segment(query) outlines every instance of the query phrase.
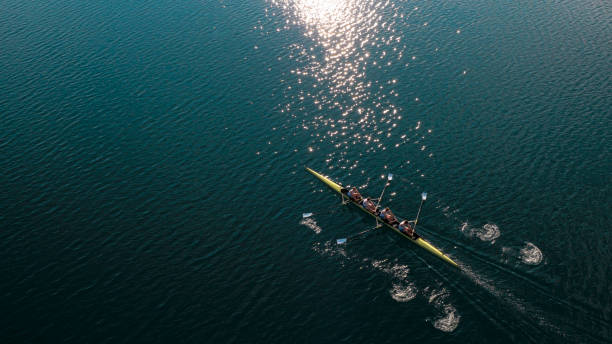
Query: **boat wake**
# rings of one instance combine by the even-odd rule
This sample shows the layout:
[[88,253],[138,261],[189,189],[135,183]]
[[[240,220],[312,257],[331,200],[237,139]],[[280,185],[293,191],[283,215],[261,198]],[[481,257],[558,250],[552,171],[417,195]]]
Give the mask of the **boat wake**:
[[471,237],[476,237],[483,241],[491,242],[491,244],[494,244],[496,239],[500,237],[501,233],[500,229],[496,224],[492,224],[488,223],[479,228],[474,227],[470,227],[468,223],[464,222],[462,225],[460,230],[467,235]]
[[526,246],[520,250],[520,258],[523,263],[530,265],[536,265],[540,264],[543,258],[543,255],[541,251],[537,246],[530,242],[526,242]]
[[[360,261],[367,263],[359,269],[368,268],[373,269],[384,273],[390,276],[393,280],[391,288],[389,290],[389,294],[396,302],[407,302],[412,300],[418,295],[418,289],[414,283],[408,280],[410,268],[406,265],[391,262],[387,259],[377,260],[372,260],[365,258]],[[323,243],[317,242],[313,244],[312,249],[321,255],[331,257],[338,256],[342,257],[345,261],[351,261],[358,260],[358,256],[348,256],[343,246],[337,245],[331,241],[328,241]]]
[[[583,328],[577,327],[564,316],[565,312],[552,313],[543,310],[548,306],[543,306],[538,303],[530,303],[519,297],[509,288],[502,288],[494,282],[473,271],[470,267],[456,258],[453,258],[459,265],[463,274],[475,284],[485,290],[497,300],[502,306],[510,311],[502,317],[495,313],[490,311],[491,307],[490,303],[480,299],[472,297],[467,290],[441,276],[446,281],[451,284],[472,301],[473,305],[503,331],[514,337],[517,332],[523,333],[532,341],[537,341],[537,337],[527,334],[553,335],[567,340],[571,338],[577,342],[581,342],[580,338],[586,336],[592,341],[598,342],[602,339],[597,335],[592,335]],[[502,247],[502,260],[497,262],[465,245],[455,242],[433,230],[428,230],[428,235],[454,244],[454,247],[469,252],[469,256],[498,270],[504,272],[529,283],[531,290],[537,291],[547,298],[549,303],[573,313],[587,316],[594,323],[600,324],[604,328],[609,328],[608,322],[597,317],[591,317],[582,307],[557,297],[551,292],[546,285],[534,280],[520,269],[516,270],[516,264],[509,264],[511,260],[518,264],[534,266],[541,264],[545,257],[542,251],[533,242],[524,242],[518,246]],[[472,227],[468,222],[459,222],[461,232],[467,237],[476,237],[482,241],[494,243],[501,235],[500,227],[490,222],[479,228]]]
[[[520,299],[511,292],[506,290],[501,290],[494,286],[492,283],[476,273],[468,266],[458,261],[457,263],[461,266],[461,272],[476,284],[486,290],[498,300],[509,306],[522,315],[521,318],[527,317],[530,320],[523,325],[532,327],[536,325],[546,329],[562,337],[566,337],[569,335],[561,330],[560,326],[555,326],[546,319],[544,312]],[[487,308],[483,305],[482,310]]]
[[414,283],[407,281],[410,270],[407,265],[391,263],[386,260],[376,260],[371,262],[371,266],[375,269],[383,272],[391,276],[394,280],[391,288],[389,291],[390,296],[397,302],[406,302],[410,301],[416,297],[418,290]]
[[[449,294],[445,287],[439,290],[432,290],[428,298],[428,302],[434,306],[441,314],[440,316],[434,319],[429,319],[435,328],[444,332],[451,332],[456,329],[460,321],[461,317],[454,306],[448,302]],[[425,292],[429,291],[426,288]]]
[[303,225],[309,228],[317,234],[320,234],[322,231],[322,229],[313,218],[310,217],[302,219],[299,223],[301,225]]
[[416,287],[413,283],[397,282],[399,283],[393,283],[392,287],[389,291],[390,296],[397,302],[407,302],[413,300],[416,296],[418,291]]
[[504,262],[507,263],[511,260],[517,260],[524,264],[529,265],[538,265],[542,262],[543,258],[543,254],[541,250],[534,244],[530,242],[525,242],[525,245],[519,249],[511,247],[503,247],[502,250],[504,258]]
[[[410,270],[407,265],[393,263],[386,260],[375,260],[371,262],[371,267],[388,274],[395,280],[389,293],[394,300],[398,302],[407,302],[413,300],[418,295],[418,290],[415,284],[407,280]],[[438,318],[432,319],[428,319],[436,329],[445,332],[451,332],[455,330],[459,324],[461,317],[454,306],[448,301],[450,293],[444,288],[440,290],[432,290],[428,297],[427,295],[430,287],[426,287],[423,291],[430,304],[432,304],[439,314]]]
[[462,223],[461,224],[460,231],[469,237],[475,237],[483,241],[487,242],[491,242],[491,244],[494,244],[496,240],[500,237],[501,233],[499,226],[493,223],[488,223],[480,227],[476,227],[472,226],[466,221],[460,220],[457,214],[461,210],[457,209],[453,209],[447,205],[445,206],[438,201],[436,208],[440,209],[444,216],[452,219]]
[[403,281],[407,278],[410,271],[409,266],[405,265],[393,263],[389,263],[387,259],[381,260],[375,260],[371,262],[371,266],[377,270],[382,271],[392,276],[394,279]]
[[[397,263],[397,259],[391,261],[388,259],[372,260],[368,258],[360,258],[356,255],[347,255],[343,246],[337,245],[333,241],[328,241],[323,243],[317,242],[313,244],[312,249],[321,255],[332,257],[340,257],[342,261],[342,266],[346,262],[352,261],[361,263],[360,269],[372,269],[387,274],[392,280],[391,287],[388,292],[391,298],[397,302],[408,302],[416,298],[419,293],[419,291],[415,283],[409,280],[410,270],[408,265]],[[445,287],[438,290],[427,287],[423,291],[423,295],[428,302],[433,306],[436,311],[436,316],[425,320],[432,323],[433,327],[444,332],[452,332],[458,327],[461,317],[458,313],[456,308],[448,301],[450,294]]]
[[[469,278],[472,282],[486,290],[491,294],[496,297],[500,299],[505,299],[507,295],[506,295],[491,284],[491,282],[486,280],[481,276],[477,275],[470,267],[458,261],[457,261],[461,268],[462,273]],[[520,306],[520,303],[516,302],[513,302],[509,299],[506,300],[510,301],[518,310],[524,311],[524,307]]]
[[342,246],[336,244],[331,241],[327,241],[323,243],[319,242],[315,242],[312,246],[313,251],[323,256],[333,257],[336,256],[340,256],[348,258],[346,251]]
[[441,208],[441,210],[445,217],[449,218],[458,212],[459,212],[459,209],[455,209],[451,210],[450,206],[446,206],[443,208],[442,209],[439,205],[437,208]]

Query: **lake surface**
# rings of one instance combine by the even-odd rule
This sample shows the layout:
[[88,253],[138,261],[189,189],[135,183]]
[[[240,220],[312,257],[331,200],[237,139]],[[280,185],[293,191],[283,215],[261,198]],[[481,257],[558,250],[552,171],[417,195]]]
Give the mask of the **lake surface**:
[[[246,343],[551,342],[612,342],[611,130],[612,126],[612,10],[610,2],[554,0],[549,2],[316,0],[220,1],[6,1],[0,4],[0,260],[0,335],[4,342],[126,343],[143,342]],[[341,205],[339,197],[303,169],[306,165],[345,185],[358,186],[363,194],[379,196],[387,173],[395,175],[382,201],[401,217],[414,218],[423,192],[428,192],[417,231],[460,264],[459,271],[386,228],[339,246],[335,240],[374,227],[373,219],[354,207]]]

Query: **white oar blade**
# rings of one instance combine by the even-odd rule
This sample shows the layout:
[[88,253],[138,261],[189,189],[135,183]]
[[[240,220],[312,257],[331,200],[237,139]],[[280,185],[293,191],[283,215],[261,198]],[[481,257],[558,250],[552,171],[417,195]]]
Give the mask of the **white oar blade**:
[[305,218],[309,217],[313,215],[313,213],[303,213],[303,218]]
[[343,239],[337,239],[337,244],[344,244],[348,241],[347,240],[346,238],[341,238]]
[[393,179],[393,174],[389,173],[387,178],[389,182],[390,181]]
[[422,198],[423,201],[427,199],[427,194],[428,193],[424,192],[421,194]]

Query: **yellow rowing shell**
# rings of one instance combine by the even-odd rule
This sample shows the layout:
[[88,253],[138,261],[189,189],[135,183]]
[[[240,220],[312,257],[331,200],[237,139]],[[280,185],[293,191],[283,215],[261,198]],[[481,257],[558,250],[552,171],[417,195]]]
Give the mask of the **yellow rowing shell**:
[[[455,267],[459,268],[458,264],[456,263],[438,249],[428,242],[420,237],[414,239],[402,232],[397,228],[392,226],[385,222],[380,222],[385,224],[385,225],[412,242],[430,252],[439,258]],[[342,195],[343,186],[334,182],[328,178],[313,170],[307,167],[305,169],[327,185],[332,189]],[[376,217],[376,215],[371,213],[361,206],[357,206],[361,209],[372,216]]]

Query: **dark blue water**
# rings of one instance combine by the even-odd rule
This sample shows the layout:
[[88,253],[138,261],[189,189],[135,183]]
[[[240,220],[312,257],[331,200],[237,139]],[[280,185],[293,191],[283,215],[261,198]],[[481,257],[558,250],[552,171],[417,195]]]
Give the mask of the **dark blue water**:
[[[209,342],[269,343],[524,342],[610,342],[612,338],[611,130],[612,110],[612,9],[609,2],[378,1],[332,0],[87,2],[4,1],[0,6],[0,246],[0,336],[3,342]],[[417,231],[460,264],[460,272],[394,233],[383,230],[339,246],[336,239],[373,227],[372,218],[342,204],[334,193],[302,169],[307,165],[342,183],[359,186],[364,194],[379,195],[387,172],[395,176],[382,201],[402,217],[415,217],[421,191],[429,192]]]

